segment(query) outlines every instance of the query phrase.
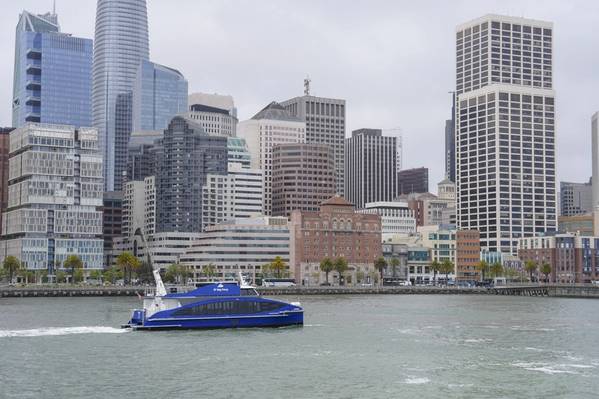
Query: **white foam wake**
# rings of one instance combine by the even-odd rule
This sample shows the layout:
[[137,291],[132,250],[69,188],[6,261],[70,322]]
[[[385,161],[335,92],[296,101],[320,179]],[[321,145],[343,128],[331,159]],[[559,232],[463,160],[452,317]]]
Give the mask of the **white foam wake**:
[[22,330],[0,330],[0,338],[11,337],[28,337],[51,336],[57,336],[75,334],[106,333],[123,333],[130,330],[103,326],[83,326],[81,327],[51,327]]

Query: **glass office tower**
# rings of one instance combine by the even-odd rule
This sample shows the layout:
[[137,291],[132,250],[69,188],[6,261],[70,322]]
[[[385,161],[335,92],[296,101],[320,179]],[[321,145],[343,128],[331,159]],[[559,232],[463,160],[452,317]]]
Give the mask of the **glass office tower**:
[[180,72],[171,68],[144,60],[139,66],[133,90],[133,131],[146,130],[163,130],[167,128],[170,121],[175,115],[187,111],[188,83]]
[[105,187],[107,191],[117,190],[121,188],[122,174],[126,166],[126,151],[130,130],[131,122],[120,120],[117,128],[117,98],[119,99],[118,110],[120,117],[132,114],[128,110],[131,104],[126,104],[127,95],[132,92],[137,72],[141,61],[149,58],[147,11],[145,0],[98,0],[97,6],[93,68],[92,105],[93,126],[97,128],[100,138],[100,143],[104,158]]
[[16,28],[14,77],[13,86],[12,122],[14,127],[19,127],[28,122],[37,122],[53,124],[65,124],[79,126],[91,126],[91,77],[93,46],[92,40],[61,33],[56,14],[48,13],[38,16],[23,10]]

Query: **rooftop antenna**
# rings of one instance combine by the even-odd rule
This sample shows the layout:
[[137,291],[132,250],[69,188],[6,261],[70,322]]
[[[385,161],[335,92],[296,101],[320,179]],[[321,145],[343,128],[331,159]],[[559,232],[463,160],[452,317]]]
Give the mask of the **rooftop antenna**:
[[310,95],[310,84],[311,80],[308,75],[304,80],[304,95]]
[[53,0],[53,15],[56,15],[56,0]]

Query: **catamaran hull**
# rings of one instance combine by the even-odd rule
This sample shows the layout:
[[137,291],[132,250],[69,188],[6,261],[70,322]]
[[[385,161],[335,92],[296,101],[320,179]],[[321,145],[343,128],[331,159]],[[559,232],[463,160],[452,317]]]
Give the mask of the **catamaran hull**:
[[237,328],[276,327],[303,325],[303,311],[299,312],[289,312],[273,315],[237,316],[233,317],[179,318],[150,318],[139,324],[130,323],[124,326],[137,330],[191,329],[214,329]]

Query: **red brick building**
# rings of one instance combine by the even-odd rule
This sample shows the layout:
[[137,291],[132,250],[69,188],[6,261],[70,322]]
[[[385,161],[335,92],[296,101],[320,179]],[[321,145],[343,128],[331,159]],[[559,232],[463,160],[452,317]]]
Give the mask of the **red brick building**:
[[456,233],[456,280],[461,281],[480,281],[481,276],[476,267],[480,260],[480,234],[478,230],[458,230]]
[[[382,255],[381,234],[381,220],[379,215],[356,213],[352,204],[341,197],[335,196],[322,203],[319,212],[314,212],[294,210],[291,214],[290,229],[290,266],[294,271],[295,280],[298,284],[313,285],[323,282],[326,275],[320,271],[320,262],[327,257],[333,260],[338,257],[342,257],[347,260],[349,268],[346,279],[346,284],[354,284],[359,274],[369,275],[374,271],[374,261]],[[338,274],[333,271],[329,276],[330,283]]]

